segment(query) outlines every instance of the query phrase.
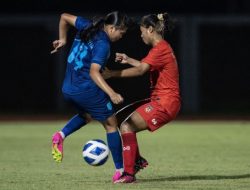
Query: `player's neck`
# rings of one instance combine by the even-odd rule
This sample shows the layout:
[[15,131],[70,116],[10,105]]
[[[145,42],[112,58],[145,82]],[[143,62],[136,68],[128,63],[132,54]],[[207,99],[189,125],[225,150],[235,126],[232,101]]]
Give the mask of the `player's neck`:
[[157,45],[159,42],[163,40],[164,39],[160,36],[156,36],[153,41],[152,44],[153,47]]

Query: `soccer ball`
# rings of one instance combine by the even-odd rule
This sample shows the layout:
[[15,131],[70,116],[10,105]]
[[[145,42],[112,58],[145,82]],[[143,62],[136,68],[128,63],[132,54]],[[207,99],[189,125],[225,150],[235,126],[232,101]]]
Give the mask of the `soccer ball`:
[[89,140],[83,147],[83,151],[82,154],[84,159],[89,165],[96,166],[100,166],[104,164],[107,160],[109,155],[109,149],[105,142],[99,139]]

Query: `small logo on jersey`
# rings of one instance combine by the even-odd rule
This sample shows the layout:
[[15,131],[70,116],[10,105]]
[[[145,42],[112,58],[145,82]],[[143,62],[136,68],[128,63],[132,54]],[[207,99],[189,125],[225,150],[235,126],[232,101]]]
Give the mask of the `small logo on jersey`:
[[153,107],[150,105],[145,108],[145,112],[149,113],[150,112],[153,110]]
[[157,121],[154,117],[151,121],[153,125],[156,125],[157,123]]
[[124,148],[123,146],[123,151],[127,151],[125,150],[129,151],[130,150],[130,146],[125,146]]
[[112,110],[112,106],[111,102],[108,102],[106,106],[107,106],[108,110]]

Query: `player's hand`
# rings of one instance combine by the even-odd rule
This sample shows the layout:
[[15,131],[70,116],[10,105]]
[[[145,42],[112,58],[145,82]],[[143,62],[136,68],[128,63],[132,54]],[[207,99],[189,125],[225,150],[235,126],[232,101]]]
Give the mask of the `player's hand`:
[[106,67],[105,67],[101,74],[104,79],[108,79],[112,77],[112,71],[110,70]]
[[123,102],[124,101],[123,97],[119,94],[117,93],[115,93],[110,96],[111,100],[114,104],[119,104]]
[[119,62],[123,64],[125,64],[129,62],[127,61],[129,57],[125,54],[123,53],[116,53],[116,55],[115,62]]
[[52,45],[53,45],[54,51],[53,49],[50,53],[52,54],[55,53],[62,47],[66,44],[66,41],[62,40],[55,40]]

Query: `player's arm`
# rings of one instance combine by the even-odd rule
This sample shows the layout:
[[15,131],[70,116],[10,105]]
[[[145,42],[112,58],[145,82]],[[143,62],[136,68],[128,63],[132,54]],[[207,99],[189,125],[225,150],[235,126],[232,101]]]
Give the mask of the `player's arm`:
[[140,66],[141,62],[137,60],[127,56],[126,54],[122,53],[116,53],[116,56],[115,61],[118,62],[122,63],[123,64],[130,64],[132,66],[136,66],[134,67]]
[[92,63],[91,65],[90,72],[90,76],[95,83],[107,94],[108,94],[111,100],[114,104],[118,104],[123,102],[123,100],[122,96],[114,91],[106,82],[103,78],[100,72],[101,67],[100,65],[96,63]]
[[76,19],[77,17],[73,15],[67,13],[63,13],[60,18],[59,25],[59,39],[54,41],[53,44],[54,50],[50,52],[52,53],[50,54],[57,52],[59,48],[63,47],[67,42],[67,33],[70,27],[71,26],[75,26]]
[[133,77],[140,76],[144,74],[148,71],[149,71],[150,67],[150,65],[146,63],[141,63],[141,61],[139,66],[137,66],[130,68],[122,70],[109,70],[107,69],[103,71],[103,75],[105,79],[107,79],[113,77],[117,77],[121,78],[128,77]]
[[59,24],[59,39],[64,41],[67,42],[67,33],[69,29],[71,26],[75,26],[75,24],[77,16],[66,13],[63,13],[61,16],[61,18]]

